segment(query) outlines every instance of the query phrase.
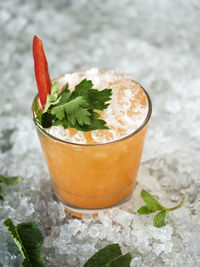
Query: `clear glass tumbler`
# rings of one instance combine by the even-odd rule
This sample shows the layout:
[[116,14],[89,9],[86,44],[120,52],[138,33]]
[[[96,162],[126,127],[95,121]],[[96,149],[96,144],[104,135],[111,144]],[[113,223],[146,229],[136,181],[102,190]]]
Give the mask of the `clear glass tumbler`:
[[146,95],[148,103],[148,110],[146,118],[140,127],[135,131],[123,138],[112,142],[101,144],[77,144],[61,140],[49,134],[38,124],[32,106],[33,118],[48,167],[55,193],[58,198],[65,206],[66,210],[79,217],[88,212],[94,214],[99,210],[120,205],[127,201],[130,197],[136,183],[136,179],[139,167],[147,129],[152,110],[152,106],[150,98],[146,91],[143,89]]

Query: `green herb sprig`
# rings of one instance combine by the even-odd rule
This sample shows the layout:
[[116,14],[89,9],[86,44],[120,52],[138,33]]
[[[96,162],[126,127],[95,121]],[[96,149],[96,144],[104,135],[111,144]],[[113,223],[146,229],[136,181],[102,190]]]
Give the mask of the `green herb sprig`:
[[[7,177],[1,174],[0,175],[0,183],[2,183],[7,186],[13,186],[19,183],[22,179],[21,177]],[[0,200],[3,200],[4,199],[2,195],[1,196],[2,189],[0,185]]]
[[185,198],[186,197],[182,196],[182,200],[180,204],[178,206],[171,208],[166,208],[159,203],[151,194],[146,191],[147,190],[142,189],[141,193],[141,197],[142,197],[146,204],[146,206],[144,206],[140,207],[137,211],[137,213],[145,215],[153,213],[157,211],[159,211],[154,217],[153,221],[153,225],[156,227],[161,227],[165,225],[165,219],[168,212],[171,211],[181,208],[184,204],[185,202]]
[[40,230],[36,223],[32,222],[18,224],[17,226],[14,225],[11,219],[7,219],[4,223],[10,233],[12,237],[19,249],[24,259],[22,265],[22,266],[27,267],[35,267],[33,266],[43,267],[45,266],[41,258],[42,248],[43,243],[44,239]]
[[84,79],[77,85],[75,87],[74,91],[70,91],[67,83],[63,88],[59,94],[59,83],[55,82],[52,86],[51,90],[51,94],[47,96],[46,104],[43,113],[39,110],[37,101],[35,98],[34,105],[34,109],[38,123],[42,125],[43,128],[47,128],[53,126],[59,125],[63,125],[65,129],[69,127],[81,131],[86,131],[84,132],[100,129],[109,129],[106,125],[105,121],[99,118],[100,114],[94,110],[99,110],[101,111],[107,108],[109,105],[108,101],[111,99],[112,91],[111,89],[105,89],[100,91],[93,88],[93,84],[91,80]]
[[109,245],[100,250],[96,253],[89,259],[87,261],[84,265],[84,267],[118,267],[116,266],[125,267],[129,267],[132,259],[132,257],[130,253],[123,255],[122,254],[119,244],[113,244]]
[[[35,222],[21,223],[15,226],[9,217],[4,223],[11,235],[14,241],[18,247],[24,259],[22,263],[22,267],[34,267],[32,266],[45,267],[44,263],[41,258],[44,239],[40,230],[38,226]],[[84,265],[84,267],[114,267],[118,266],[123,267],[130,267],[130,263],[132,259],[131,253],[129,253],[122,255],[121,249],[119,244],[110,244],[97,252],[90,258],[87,261]]]

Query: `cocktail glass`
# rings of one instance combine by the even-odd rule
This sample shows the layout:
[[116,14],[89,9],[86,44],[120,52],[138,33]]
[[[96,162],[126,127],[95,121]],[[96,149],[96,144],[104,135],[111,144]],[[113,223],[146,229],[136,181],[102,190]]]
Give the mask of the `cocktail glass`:
[[65,206],[66,210],[79,217],[86,213],[96,214],[99,210],[122,205],[129,199],[136,183],[136,179],[141,159],[146,133],[151,115],[152,110],[152,106],[150,98],[146,91],[141,87],[144,91],[148,104],[148,111],[145,119],[139,128],[125,137],[115,141],[101,144],[78,144],[61,140],[50,134],[37,123],[32,105],[33,120],[35,124],[43,152],[46,159],[54,190],[57,197]]

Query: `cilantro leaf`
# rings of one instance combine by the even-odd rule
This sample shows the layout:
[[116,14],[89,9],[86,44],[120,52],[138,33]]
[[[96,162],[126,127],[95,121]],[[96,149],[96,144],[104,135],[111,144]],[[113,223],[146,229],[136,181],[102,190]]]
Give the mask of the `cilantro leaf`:
[[76,85],[72,95],[73,98],[76,98],[78,96],[84,96],[82,97],[87,98],[87,96],[90,90],[92,90],[93,86],[93,84],[91,80],[84,79],[77,85]]
[[129,252],[127,255],[122,255],[121,250],[119,244],[112,244],[110,245],[109,245],[100,250],[96,253],[89,259],[87,261],[84,265],[84,267],[113,267],[117,266],[126,267],[130,266],[130,263],[132,258]]
[[109,129],[105,124],[107,123],[103,120],[99,119],[97,120],[91,120],[91,121],[90,125],[79,126],[78,123],[74,128],[77,130],[86,132],[89,131],[100,129],[105,130]]
[[11,219],[7,219],[4,223],[10,233],[12,237],[19,249],[24,259],[22,266],[29,267],[34,266],[43,267],[45,266],[41,258],[41,252],[44,239],[39,228],[36,223],[32,222],[18,224],[17,226],[14,225]]
[[111,89],[107,89],[101,90],[92,89],[93,86],[92,81],[85,79],[75,86],[75,89],[72,94],[72,98],[79,96],[83,96],[86,100],[90,106],[90,109],[102,110],[107,108],[109,104],[105,104],[105,102],[109,101],[111,99],[112,91]]
[[69,88],[68,83],[64,85],[61,91],[61,95],[62,93],[66,93],[70,92]]
[[109,105],[109,103],[107,104],[104,103],[108,101],[111,99],[112,91],[111,89],[105,89],[100,91],[95,89],[92,90],[90,90],[88,95],[87,100],[90,105],[90,107],[91,109],[102,110],[106,109]]
[[89,125],[90,123],[90,113],[85,109],[83,109],[88,107],[88,103],[87,102],[82,96],[78,96],[78,97],[62,105],[57,106],[52,109],[51,114],[55,115],[59,120],[63,120],[65,116],[65,112],[66,112],[67,118],[70,125],[75,126],[76,124],[77,123],[82,126],[85,124],[85,125]]
[[37,122],[42,125],[42,114],[40,110],[39,109],[38,103],[36,97],[34,100],[34,106],[33,107],[35,114]]
[[60,93],[58,93],[59,84],[57,82],[52,85],[51,94],[47,96],[47,101],[42,115],[38,109],[37,101],[34,102],[34,109],[38,123],[44,127],[42,128],[47,128],[52,126],[62,125],[65,129],[69,127],[73,128],[80,131],[90,131],[100,129],[109,129],[106,125],[105,121],[99,118],[101,115],[94,110],[102,110],[108,107],[109,103],[105,103],[111,99],[112,91],[111,89],[105,89],[100,91],[93,88],[92,81],[85,79],[75,86],[74,92],[70,92],[67,84],[63,87]]
[[46,96],[48,97],[47,98],[45,106],[43,113],[47,112],[47,111],[51,105],[54,105],[58,103],[60,99],[59,95],[58,94],[59,88],[58,90],[59,86],[59,82],[56,82],[52,84],[51,89],[51,94]]

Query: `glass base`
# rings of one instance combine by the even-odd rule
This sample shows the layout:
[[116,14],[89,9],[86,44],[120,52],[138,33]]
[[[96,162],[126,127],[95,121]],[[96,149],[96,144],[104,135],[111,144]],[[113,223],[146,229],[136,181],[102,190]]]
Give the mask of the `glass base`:
[[106,211],[110,209],[111,208],[120,207],[120,208],[124,206],[130,199],[132,195],[132,193],[127,197],[123,200],[121,202],[117,203],[116,204],[109,207],[94,209],[88,209],[77,207],[74,206],[64,201],[54,192],[55,195],[60,202],[64,205],[66,212],[68,212],[72,214],[72,215],[76,217],[81,218],[84,216],[91,216],[95,217],[98,216],[98,212],[102,211]]

